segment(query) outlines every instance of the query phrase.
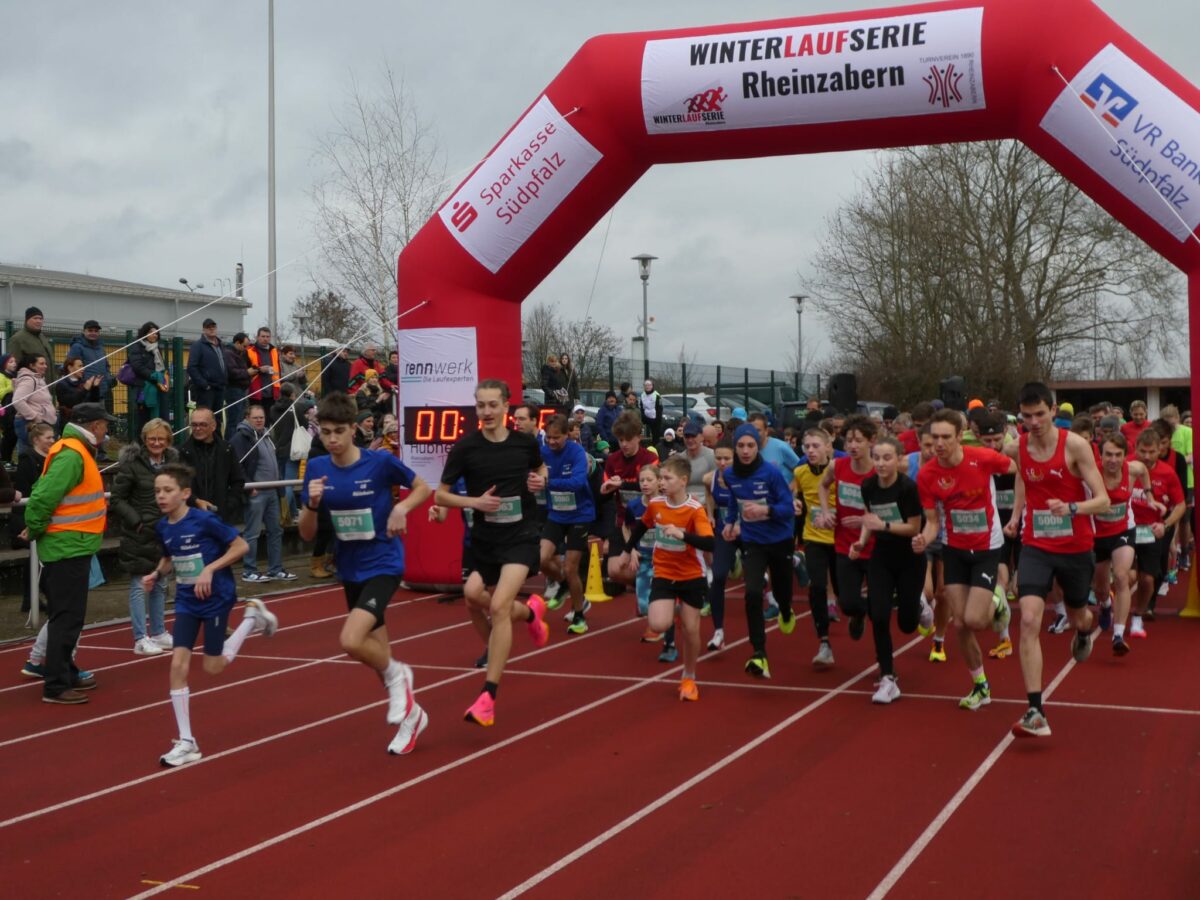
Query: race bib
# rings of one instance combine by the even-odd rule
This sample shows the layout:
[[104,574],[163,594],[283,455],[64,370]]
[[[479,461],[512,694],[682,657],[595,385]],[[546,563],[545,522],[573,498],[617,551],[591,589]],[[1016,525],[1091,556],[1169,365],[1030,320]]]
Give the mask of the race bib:
[[885,522],[896,524],[900,524],[903,520],[897,504],[895,503],[885,503],[872,508],[872,512]]
[[737,500],[739,515],[743,520],[747,504],[763,505],[763,501],[753,499],[745,500],[747,499],[738,498]]
[[1125,502],[1111,505],[1108,511],[1096,515],[1095,518],[1099,521],[1113,523],[1121,522],[1127,518],[1127,506]]
[[656,540],[657,528],[647,531],[639,543],[639,551],[644,555],[652,552],[655,546]]
[[998,509],[1002,509],[1009,510],[1013,509],[1015,501],[1015,489],[1009,489],[1007,490],[998,490],[996,493],[996,505]]
[[1135,545],[1153,544],[1156,540],[1152,528],[1148,525],[1137,525],[1135,532]]
[[175,575],[179,584],[195,584],[204,569],[204,563],[200,553],[178,556],[171,556]]
[[343,541],[350,541],[371,540],[375,538],[376,533],[372,509],[367,508],[351,510],[338,510],[330,512],[336,537]]
[[[988,529],[986,510],[980,509],[971,510],[953,509],[950,513],[953,530],[958,534],[971,534],[986,533]],[[1068,534],[1072,531],[1068,522]]]
[[668,536],[665,532],[665,526],[657,525],[655,531],[655,545],[657,549],[669,552],[684,552],[687,546],[681,538],[675,538]]
[[1032,515],[1033,536],[1036,538],[1055,539],[1067,538],[1073,536],[1073,528],[1070,516],[1057,516],[1046,510],[1033,510]]
[[842,481],[839,481],[837,492],[837,506],[848,506],[858,510],[864,510],[865,508],[862,498],[861,487],[860,485]]
[[575,511],[577,508],[577,500],[575,492],[571,491],[550,491],[550,504],[553,511],[564,512]]
[[500,506],[497,510],[490,512],[485,512],[484,517],[485,521],[494,524],[513,524],[521,521],[523,517],[521,498],[517,496],[500,498]]

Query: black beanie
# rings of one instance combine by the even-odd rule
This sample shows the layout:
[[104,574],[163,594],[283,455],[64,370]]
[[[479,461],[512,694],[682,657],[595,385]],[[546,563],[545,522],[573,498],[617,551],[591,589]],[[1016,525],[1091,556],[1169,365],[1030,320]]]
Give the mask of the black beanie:
[[42,310],[35,306],[31,306],[25,311],[24,322],[35,316],[43,316]]

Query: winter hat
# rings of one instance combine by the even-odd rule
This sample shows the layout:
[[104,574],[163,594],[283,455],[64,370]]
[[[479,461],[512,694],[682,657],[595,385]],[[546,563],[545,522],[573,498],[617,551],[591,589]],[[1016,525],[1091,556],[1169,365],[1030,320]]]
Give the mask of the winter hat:
[[739,426],[734,433],[734,440],[735,446],[740,439],[745,436],[749,436],[753,438],[755,442],[761,444],[760,437],[758,430],[755,426],[749,423],[746,423]]
[[24,315],[24,320],[27,321],[34,316],[43,317],[43,312],[37,306],[32,306],[27,308]]

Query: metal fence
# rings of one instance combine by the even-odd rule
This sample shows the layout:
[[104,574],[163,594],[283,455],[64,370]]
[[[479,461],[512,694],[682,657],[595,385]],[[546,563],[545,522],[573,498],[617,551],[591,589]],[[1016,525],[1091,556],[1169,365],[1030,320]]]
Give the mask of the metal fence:
[[[608,356],[606,371],[583,376],[578,386],[581,391],[596,390],[617,390],[621,384],[629,384],[634,391],[640,393],[643,381],[649,377],[660,394],[701,394],[712,397],[713,404],[719,407],[746,407],[755,401],[775,409],[783,402],[802,401],[821,395],[821,376],[786,371],[722,365],[644,360],[637,358]],[[540,373],[526,373],[526,384],[531,387],[540,386]]]
[[[168,408],[174,429],[178,430],[187,424],[188,399],[186,368],[190,348],[196,339],[163,335],[160,339],[163,361],[169,374],[171,388]],[[117,381],[110,387],[111,411],[120,421],[109,431],[112,436],[129,441],[135,440],[135,418],[133,414],[136,401],[130,396],[131,388]],[[81,331],[46,327],[42,333],[50,343],[53,356],[46,380],[48,384],[61,377],[71,342]],[[114,354],[108,360],[114,379],[126,360],[125,348],[136,340],[135,332],[127,330],[122,333],[101,333],[100,341],[106,353]],[[297,362],[307,369],[310,388],[319,393],[322,362],[317,361],[327,350],[321,347],[292,343],[297,349]],[[10,339],[21,324],[6,320],[4,324],[5,333]],[[187,435],[179,435],[177,440],[182,441]]]

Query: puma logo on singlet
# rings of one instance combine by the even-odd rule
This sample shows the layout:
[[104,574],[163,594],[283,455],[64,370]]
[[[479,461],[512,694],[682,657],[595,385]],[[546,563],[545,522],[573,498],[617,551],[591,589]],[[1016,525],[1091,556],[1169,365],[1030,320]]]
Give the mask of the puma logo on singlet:
[[1062,470],[1052,468],[1048,470],[1050,474],[1054,475],[1060,478],[1064,477]]

